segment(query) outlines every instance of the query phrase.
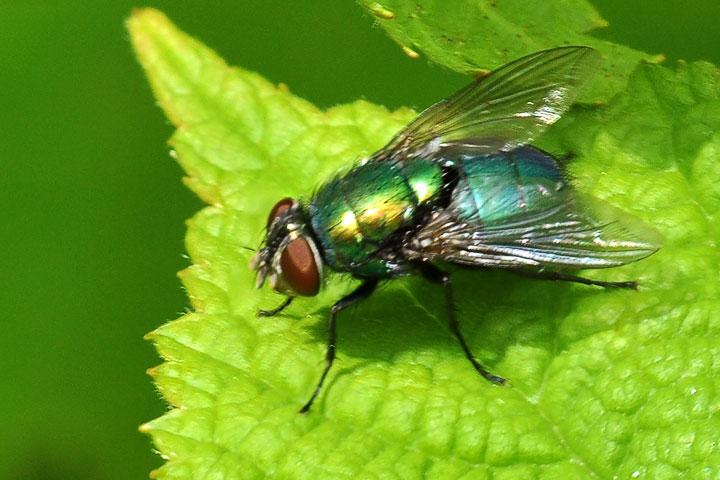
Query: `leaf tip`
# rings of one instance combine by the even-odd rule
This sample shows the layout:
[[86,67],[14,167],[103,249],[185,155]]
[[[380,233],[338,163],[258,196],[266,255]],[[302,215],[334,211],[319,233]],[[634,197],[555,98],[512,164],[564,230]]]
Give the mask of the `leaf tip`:
[[395,13],[376,2],[372,2],[366,6],[370,13],[371,13],[377,17],[384,20],[391,20],[395,18]]
[[663,63],[667,58],[666,54],[664,53],[659,53],[649,57],[646,61],[649,63]]
[[[185,280],[191,272],[189,267],[181,270],[176,273],[177,277],[181,280]],[[188,227],[189,228],[193,226],[190,222],[190,220],[187,220],[186,223]]]
[[151,331],[144,335],[143,339],[147,341],[154,341],[156,336],[157,331],[155,330]]
[[126,27],[130,35],[132,45],[143,67],[147,70],[147,53],[151,48],[152,45],[151,32],[169,24],[169,19],[161,12],[155,9],[149,8],[137,8],[132,10],[130,17],[126,21]]
[[165,24],[169,23],[168,18],[159,10],[151,8],[136,8],[131,11],[131,15],[126,21],[126,26],[134,40],[140,33],[144,26],[155,24]]
[[146,422],[148,423],[141,424],[138,428],[138,431],[143,434],[149,434],[152,429],[150,422]]
[[133,8],[127,23],[131,25],[143,23],[167,23],[168,21],[167,16],[159,10],[149,7]]
[[413,59],[417,59],[420,56],[418,52],[409,47],[405,45],[401,45],[401,48],[403,52],[404,53],[409,57]]
[[610,24],[607,20],[601,17],[598,17],[594,19],[595,27],[599,29],[603,28],[607,28],[611,25]]

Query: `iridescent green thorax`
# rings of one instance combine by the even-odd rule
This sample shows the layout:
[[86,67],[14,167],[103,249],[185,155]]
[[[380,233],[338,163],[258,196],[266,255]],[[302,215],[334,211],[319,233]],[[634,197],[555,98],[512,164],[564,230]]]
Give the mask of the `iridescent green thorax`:
[[394,234],[414,224],[418,206],[432,202],[442,188],[442,173],[437,163],[423,160],[413,160],[403,167],[393,162],[373,162],[361,163],[344,175],[334,178],[321,187],[311,199],[308,208],[313,230],[322,244],[325,259],[332,268],[339,271],[348,271],[361,276],[377,276],[384,277],[393,275],[393,265],[378,256],[378,252]]
[[520,214],[546,210],[563,200],[563,196],[556,194],[567,185],[554,158],[548,154],[532,147],[522,147],[511,152],[498,152],[494,154],[461,158],[456,166],[462,174],[454,192],[453,201],[465,219],[475,218],[484,223],[499,221]]

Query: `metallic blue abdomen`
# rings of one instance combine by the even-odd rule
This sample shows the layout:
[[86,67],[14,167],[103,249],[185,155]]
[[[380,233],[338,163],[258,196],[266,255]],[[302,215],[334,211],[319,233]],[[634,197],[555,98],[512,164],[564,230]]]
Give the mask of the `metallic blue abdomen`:
[[563,196],[556,193],[566,187],[566,182],[555,159],[547,153],[529,146],[525,146],[509,152],[500,152],[479,156],[463,156],[455,161],[460,177],[453,193],[453,204],[460,213],[462,218],[479,220],[484,223],[496,222],[519,214],[547,210],[563,200]]

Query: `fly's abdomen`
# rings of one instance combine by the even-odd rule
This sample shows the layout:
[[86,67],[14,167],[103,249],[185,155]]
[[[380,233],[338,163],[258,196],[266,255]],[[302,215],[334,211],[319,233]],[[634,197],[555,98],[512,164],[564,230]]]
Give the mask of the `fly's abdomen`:
[[370,162],[358,165],[344,175],[333,179],[324,185],[310,200],[309,211],[313,229],[322,244],[327,262],[337,271],[350,271],[362,275],[384,276],[392,273],[391,265],[377,255],[393,233],[413,223],[413,218],[419,205],[431,201],[442,187],[442,176],[439,166],[429,161],[415,160],[403,167],[391,162]]
[[529,146],[519,148],[510,152],[501,152],[475,157],[465,157],[459,162],[460,178],[453,195],[453,203],[463,218],[476,219],[484,223],[490,223],[510,218],[516,215],[550,209],[564,198],[557,193],[565,188],[566,184],[558,165],[551,155]]

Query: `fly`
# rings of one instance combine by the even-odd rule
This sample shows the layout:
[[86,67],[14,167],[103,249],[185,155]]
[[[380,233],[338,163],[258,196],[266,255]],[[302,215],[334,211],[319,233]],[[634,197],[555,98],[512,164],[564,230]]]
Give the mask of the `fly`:
[[272,288],[288,296],[275,310],[260,310],[259,316],[273,316],[284,310],[296,296],[315,296],[320,290],[326,270],[349,274],[363,282],[354,291],[337,301],[330,310],[326,363],[315,389],[299,413],[306,413],[316,399],[335,357],[337,313],[369,297],[381,281],[416,273],[444,287],[449,326],[471,364],[485,379],[500,385],[506,380],[491,373],[476,360],[461,332],[455,312],[451,277],[438,263],[480,268],[502,268],[525,276],[607,287],[636,289],[636,282],[604,282],[571,275],[570,270],[616,267],[645,258],[662,247],[658,233],[638,219],[598,199],[573,191],[554,156],[528,144],[566,112],[600,64],[600,55],[592,48],[575,46],[540,51],[511,62],[425,110],[382,149],[345,173],[329,179],[305,202],[284,197],[270,211],[264,243],[250,264],[257,273],[258,289],[268,280]]

